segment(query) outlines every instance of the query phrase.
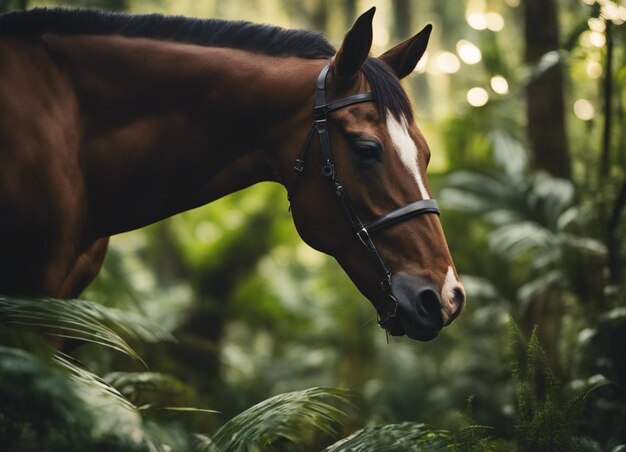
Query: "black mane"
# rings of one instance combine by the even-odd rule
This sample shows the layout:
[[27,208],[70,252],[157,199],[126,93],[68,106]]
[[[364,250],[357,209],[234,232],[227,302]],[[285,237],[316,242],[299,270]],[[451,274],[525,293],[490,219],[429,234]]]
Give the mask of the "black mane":
[[[335,54],[335,50],[322,33],[303,30],[295,30],[243,21],[231,21],[216,19],[199,19],[180,16],[168,16],[159,14],[139,15],[106,12],[97,10],[54,8],[55,9],[37,8],[26,11],[18,11],[0,15],[0,36],[32,37],[49,32],[61,34],[116,34],[129,37],[143,37],[208,46],[234,48],[275,56],[294,56],[304,58],[330,58]],[[388,110],[395,116],[405,115],[408,120],[412,120],[412,112],[409,101],[398,80],[388,66],[379,60],[369,57],[362,70],[370,84],[381,114]]]
[[0,16],[0,36],[34,36],[48,32],[63,34],[117,34],[129,37],[140,37],[182,42],[207,46],[235,48],[275,56],[296,56],[304,58],[328,58],[335,54],[335,50],[321,33],[302,30],[289,30],[274,26],[261,25],[243,21],[230,21],[215,19],[199,19],[180,16],[168,16],[159,14],[135,15],[94,10],[57,8],[53,9],[37,8],[31,10],[8,13]]

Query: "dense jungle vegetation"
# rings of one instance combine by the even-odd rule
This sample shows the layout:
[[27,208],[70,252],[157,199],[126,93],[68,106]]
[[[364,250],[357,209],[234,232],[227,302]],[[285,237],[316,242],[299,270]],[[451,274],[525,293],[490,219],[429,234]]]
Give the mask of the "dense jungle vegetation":
[[[0,0],[0,11],[56,5],[248,20],[290,27],[324,30],[336,46],[359,13],[375,4],[374,54],[380,53],[430,23],[435,25],[427,56],[404,83],[433,154],[429,176],[450,248],[469,297],[465,313],[434,342],[420,343],[389,337],[375,326],[375,312],[333,260],[308,248],[295,233],[283,187],[264,183],[151,226],[114,237],[102,273],[78,301],[38,300],[0,297],[0,449],[11,451],[123,451],[250,450],[407,451],[411,450],[626,451],[626,51],[626,3],[609,0],[341,0],[90,0],[54,1]],[[89,341],[68,355],[53,352],[41,338],[39,332]]]

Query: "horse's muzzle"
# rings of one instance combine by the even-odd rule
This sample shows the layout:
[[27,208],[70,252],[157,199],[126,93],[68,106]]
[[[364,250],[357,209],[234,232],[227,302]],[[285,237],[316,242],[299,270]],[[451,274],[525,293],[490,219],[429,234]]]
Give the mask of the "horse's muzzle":
[[444,320],[440,295],[429,281],[422,277],[403,274],[396,274],[392,276],[391,290],[398,303],[398,317],[406,335],[411,338],[422,341],[429,341],[435,338],[444,325]]

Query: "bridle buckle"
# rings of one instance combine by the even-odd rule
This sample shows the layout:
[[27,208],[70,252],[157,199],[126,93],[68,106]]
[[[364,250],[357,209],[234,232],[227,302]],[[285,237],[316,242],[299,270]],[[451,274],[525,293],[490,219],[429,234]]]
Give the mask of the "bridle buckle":
[[328,107],[325,103],[324,105],[315,106],[314,111],[314,117],[316,120],[325,119],[328,112]]
[[370,247],[369,243],[371,243],[371,239],[369,235],[369,233],[365,227],[362,228],[362,229],[358,231],[356,235],[363,244],[364,245],[369,249]]
[[393,301],[393,306],[392,310],[387,312],[382,316],[381,317],[379,313],[380,318],[378,322],[378,326],[384,329],[388,329],[386,327],[386,323],[390,321],[392,319],[396,317],[398,309],[399,304],[397,300],[390,294],[389,293],[389,298]]
[[389,274],[387,274],[385,278],[381,280],[380,286],[381,284],[381,289],[385,291],[389,291],[391,288],[391,275]]
[[301,159],[296,159],[294,166],[294,170],[300,173],[301,173],[304,171],[305,161]]

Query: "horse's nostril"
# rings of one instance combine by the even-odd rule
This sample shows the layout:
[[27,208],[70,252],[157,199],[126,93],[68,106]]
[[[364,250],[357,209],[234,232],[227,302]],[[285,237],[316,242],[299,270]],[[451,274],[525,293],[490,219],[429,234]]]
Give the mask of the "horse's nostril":
[[455,287],[453,290],[454,296],[454,302],[457,310],[461,310],[463,306],[465,301],[465,294],[463,290],[459,287]]
[[430,317],[434,316],[440,316],[441,310],[441,304],[440,299],[438,295],[434,290],[430,289],[425,289],[418,294],[416,298],[418,309],[421,309],[425,311],[424,314]]
[[430,281],[422,277],[403,274],[396,274],[392,279],[392,291],[398,302],[398,316],[408,337],[420,340],[432,340],[444,326],[444,321],[441,298]]

